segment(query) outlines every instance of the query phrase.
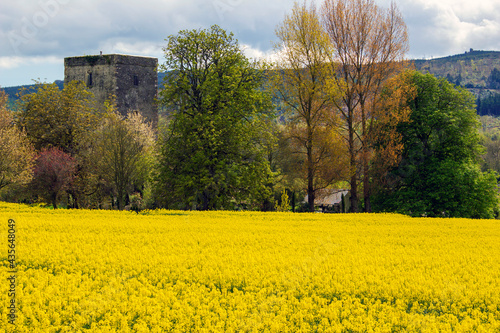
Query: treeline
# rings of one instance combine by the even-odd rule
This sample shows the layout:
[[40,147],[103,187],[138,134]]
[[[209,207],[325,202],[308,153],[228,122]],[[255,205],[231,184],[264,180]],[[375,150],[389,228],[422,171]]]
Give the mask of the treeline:
[[[480,95],[477,100],[477,111],[479,115],[500,116],[500,93],[496,92],[490,92],[485,96],[483,97]],[[500,72],[498,69],[494,68],[488,78],[487,83],[487,88],[495,90],[500,90]]]
[[[412,71],[403,59],[408,47],[407,29],[396,6],[384,9],[369,0],[325,0],[320,8],[297,3],[277,28],[276,60],[272,63],[257,63],[246,58],[233,35],[216,26],[206,29],[182,31],[168,38],[163,69],[175,74],[166,76],[159,100],[165,112],[157,129],[153,128],[134,110],[126,116],[116,113],[113,101],[97,106],[83,83],[70,82],[61,91],[54,85],[41,84],[37,90],[21,95],[16,113],[6,109],[6,96],[0,98],[2,155],[0,194],[4,200],[51,203],[55,209],[61,203],[69,207],[132,209],[157,208],[211,210],[229,209],[314,211],[318,193],[326,189],[349,188],[349,212],[393,211],[416,216],[458,216],[489,219],[497,214],[498,202],[496,173],[481,170],[483,151],[478,130],[479,122],[474,109],[474,98],[469,92],[442,79]],[[308,202],[304,205],[298,204],[306,194]]]
[[495,91],[500,90],[500,71],[494,67],[490,74],[486,80],[486,85],[476,86],[470,83],[463,85],[462,83],[463,79],[460,73],[455,77],[448,73],[446,78],[449,82],[458,86],[463,86],[468,89],[478,89],[478,96],[476,102],[476,110],[478,115],[482,116],[486,115],[495,116],[500,116],[500,93]]
[[477,113],[482,116],[486,115],[495,116],[500,116],[500,93],[490,93],[483,97],[479,96],[476,101],[477,107]]
[[126,118],[117,113],[112,101],[104,105],[97,105],[93,95],[86,88],[84,82],[74,82],[67,84],[61,91],[56,84],[38,84],[35,92],[22,94],[15,113],[6,109],[6,95],[0,91],[0,133],[2,161],[0,167],[0,195],[3,200],[33,203],[38,202],[50,203],[56,209],[62,200],[65,207],[82,208],[114,208],[123,209],[135,192],[139,189],[143,192],[150,175],[154,142],[154,132],[150,125],[146,124],[140,114],[132,111]]

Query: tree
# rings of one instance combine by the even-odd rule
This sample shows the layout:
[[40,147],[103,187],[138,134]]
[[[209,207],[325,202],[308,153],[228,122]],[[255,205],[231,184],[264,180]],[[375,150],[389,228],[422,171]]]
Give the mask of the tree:
[[44,149],[38,154],[34,171],[34,176],[32,182],[32,188],[36,193],[40,195],[48,202],[52,203],[54,209],[57,209],[57,202],[60,195],[63,191],[69,188],[76,172],[76,162],[70,155],[57,148],[47,148],[49,149]]
[[33,171],[32,169],[34,161],[34,151],[32,146],[26,136],[26,133],[21,130],[15,125],[13,115],[7,108],[7,95],[0,89],[0,180],[0,190],[5,187],[12,184],[27,184],[31,180]]
[[496,68],[494,68],[491,72],[487,80],[487,87],[491,89],[500,89],[500,71]]
[[485,153],[483,156],[484,161],[483,168],[487,170],[489,169],[494,171],[500,174],[500,119],[496,117],[488,116],[481,116],[482,130],[482,143],[485,147]]
[[90,154],[87,158],[97,176],[112,188],[117,200],[118,209],[123,209],[127,200],[127,196],[137,189],[142,190],[149,178],[154,156],[154,143],[155,135],[152,128],[138,112],[131,112],[126,119],[116,111],[112,103],[107,103],[107,113],[102,122],[92,134],[89,148]]
[[395,211],[415,216],[437,216],[479,218],[488,218],[493,217],[498,207],[498,198],[496,176],[495,172],[480,172],[480,157],[483,151],[478,133],[479,123],[474,106],[474,96],[463,88],[457,87],[443,79],[438,79],[429,74],[424,75],[414,71],[411,78],[417,89],[416,96],[408,100],[411,111],[409,122],[400,123],[398,127],[404,148],[401,161],[388,174],[385,188],[376,195],[377,210]]
[[68,83],[60,90],[56,84],[37,83],[34,90],[21,91],[16,121],[25,132],[37,151],[54,147],[59,148],[73,157],[77,163],[77,173],[71,187],[66,189],[70,197],[71,206],[77,208],[89,194],[95,192],[95,177],[88,169],[88,165],[84,165],[82,146],[85,139],[92,132],[102,116],[102,107],[98,107],[92,93],[87,90],[83,82],[72,81]]
[[371,211],[370,198],[371,194],[370,177],[370,161],[373,156],[369,142],[372,125],[377,116],[379,109],[379,99],[381,90],[385,81],[400,72],[407,65],[402,60],[408,49],[408,41],[407,30],[401,14],[393,2],[387,11],[377,6],[373,0],[325,0],[322,10],[324,26],[334,51],[330,60],[338,64],[333,83],[343,92],[341,102],[337,104],[348,149],[350,162],[351,212],[358,212],[358,179],[362,175],[364,204],[365,211]]
[[270,201],[272,175],[265,155],[266,151],[261,138],[265,130],[266,110],[270,110],[270,99],[261,89],[263,74],[244,56],[232,34],[227,33],[216,25],[207,30],[180,31],[178,35],[169,36],[165,53],[166,61],[163,67],[173,73],[166,78],[165,88],[161,93],[162,100],[170,113],[168,126],[162,136],[160,172],[158,176],[157,194],[162,205],[170,208],[195,209],[227,209],[239,207],[257,207],[265,201]]
[[316,190],[327,187],[341,178],[342,165],[338,147],[334,146],[333,136],[334,116],[331,99],[336,97],[329,83],[332,71],[330,67],[334,64],[328,62],[328,56],[332,51],[328,38],[321,25],[315,6],[298,5],[296,2],[290,15],[286,15],[284,20],[275,31],[279,42],[274,46],[280,58],[274,67],[272,81],[275,94],[288,112],[287,127],[285,134],[291,142],[292,152],[295,156],[304,156],[304,158],[298,157],[302,163],[306,180],[309,209],[313,213]]
[[372,167],[372,188],[384,187],[384,183],[387,179],[387,175],[390,170],[401,162],[404,146],[403,141],[403,137],[399,130],[399,125],[408,122],[410,118],[411,110],[408,101],[414,99],[416,95],[416,88],[413,81],[413,71],[408,70],[386,81],[382,90],[376,119],[373,123],[371,128],[369,142],[370,146],[373,150]]
[[26,132],[28,137],[33,144],[36,150],[39,151],[45,148],[57,147],[70,154],[75,154],[77,150],[78,136],[87,131],[91,131],[98,119],[99,112],[93,104],[93,94],[86,90],[85,84],[82,82],[73,81],[66,84],[61,91],[56,84],[46,84],[38,83],[36,91],[28,94],[21,95],[20,100],[20,110],[18,114],[18,123]]

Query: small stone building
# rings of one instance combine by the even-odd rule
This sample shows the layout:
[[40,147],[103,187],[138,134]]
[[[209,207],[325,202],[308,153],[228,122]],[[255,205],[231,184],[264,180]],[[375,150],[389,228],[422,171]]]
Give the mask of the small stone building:
[[[327,212],[346,213],[349,211],[350,203],[350,191],[345,189],[333,189],[327,188],[327,189],[316,190],[315,202],[315,206],[320,208],[322,212]],[[304,203],[308,203],[308,195],[305,195]],[[341,204],[343,200],[344,204]]]
[[101,55],[70,57],[64,58],[65,72],[64,82],[66,83],[74,80],[83,81],[94,95],[99,103],[103,103],[113,95],[116,97],[116,103],[117,109],[121,114],[125,115],[130,111],[138,111],[151,123],[156,126],[158,119],[158,108],[156,103],[158,84],[158,76],[157,72],[158,58],[113,54],[108,55]]

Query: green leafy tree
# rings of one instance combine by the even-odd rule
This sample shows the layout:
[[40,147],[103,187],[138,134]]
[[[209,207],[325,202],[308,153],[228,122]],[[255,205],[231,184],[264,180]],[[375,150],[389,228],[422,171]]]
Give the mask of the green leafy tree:
[[47,148],[56,147],[61,149],[65,152],[74,155],[77,151],[78,139],[80,135],[93,129],[98,118],[99,113],[94,104],[93,94],[87,90],[83,82],[74,81],[67,83],[61,91],[56,84],[38,83],[34,93],[21,94],[18,116],[18,123],[26,132],[30,140],[37,151]]
[[161,146],[161,160],[156,191],[160,205],[171,208],[194,209],[229,209],[238,207],[257,208],[265,201],[270,201],[272,175],[266,156],[266,151],[262,136],[265,131],[266,110],[270,109],[269,97],[261,90],[263,73],[245,57],[233,36],[216,25],[206,30],[180,31],[178,35],[169,36],[165,53],[166,61],[163,68],[172,72],[166,77],[165,88],[160,94],[170,114],[167,128],[163,132]]
[[488,78],[487,82],[488,88],[493,89],[500,89],[500,71],[496,68],[494,68],[491,72]]
[[289,197],[287,193],[286,189],[283,189],[281,193],[281,202],[276,201],[275,204],[275,210],[279,212],[288,212],[290,209],[290,202]]
[[454,86],[444,79],[438,79],[429,74],[424,75],[414,71],[412,81],[416,88],[416,96],[409,99],[411,112],[409,121],[399,124],[398,128],[404,148],[401,161],[387,174],[385,186],[377,195],[377,210],[395,211],[416,216],[436,216],[482,218],[493,217],[498,205],[496,174],[492,172],[480,172],[480,157],[483,151],[479,136],[479,121],[474,108],[474,96],[462,88]]
[[70,196],[70,205],[76,208],[81,205],[85,206],[86,199],[95,189],[97,183],[95,177],[89,170],[89,165],[84,163],[83,152],[84,141],[95,128],[102,116],[102,108],[97,107],[93,94],[87,90],[83,82],[74,81],[66,84],[61,91],[56,84],[38,83],[33,90],[21,91],[18,105],[17,122],[25,132],[37,151],[50,148],[59,148],[73,157],[77,164],[75,177],[71,183],[65,190]]
[[486,170],[490,169],[500,174],[500,119],[496,117],[488,116],[481,116],[482,130],[482,142],[485,147],[485,153],[483,156],[484,161],[482,169]]

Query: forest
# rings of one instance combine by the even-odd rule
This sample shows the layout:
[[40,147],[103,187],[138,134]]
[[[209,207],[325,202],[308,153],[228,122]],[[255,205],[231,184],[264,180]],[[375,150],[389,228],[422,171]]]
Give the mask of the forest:
[[[497,184],[500,161],[500,127],[495,119],[500,73],[495,67],[486,76],[482,87],[478,81],[465,81],[464,59],[458,76],[433,73],[437,69],[425,62],[418,64],[404,59],[409,47],[406,25],[395,3],[385,10],[368,0],[338,2],[326,0],[319,7],[296,4],[276,29],[275,60],[267,62],[252,61],[244,55],[234,34],[215,25],[207,29],[185,30],[168,37],[161,71],[166,72],[159,95],[162,112],[158,128],[148,124],[137,109],[126,115],[117,113],[113,99],[99,106],[83,82],[70,82],[62,88],[56,84],[39,83],[33,88],[21,90],[16,101],[9,100],[6,92],[0,92],[0,200],[49,205],[53,208],[79,208],[135,210],[162,208],[188,210],[263,210],[317,211],[317,198],[322,191],[347,189],[349,194],[342,202],[341,212],[396,212],[414,216],[496,218],[499,206]],[[484,71],[480,65],[469,60],[478,72]]]

